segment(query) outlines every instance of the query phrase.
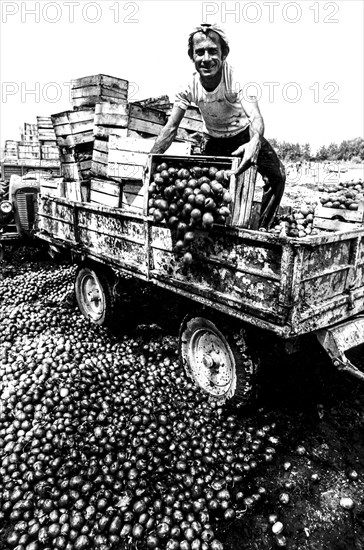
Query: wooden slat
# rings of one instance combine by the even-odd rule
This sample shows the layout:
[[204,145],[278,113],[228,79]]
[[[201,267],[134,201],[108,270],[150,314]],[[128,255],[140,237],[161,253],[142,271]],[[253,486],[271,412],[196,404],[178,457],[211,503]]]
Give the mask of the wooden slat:
[[99,151],[95,149],[93,152],[92,162],[93,161],[101,163],[106,164],[107,164],[108,160],[108,152]]
[[116,197],[120,197],[120,187],[119,183],[108,181],[96,179],[91,179],[91,185],[90,187],[91,191],[95,191]]
[[256,167],[251,167],[243,173],[236,177],[235,187],[231,190],[233,198],[233,203],[232,224],[241,227],[248,227],[249,223],[254,193],[256,173],[257,173]]
[[147,160],[148,153],[143,153],[131,151],[127,151],[112,149],[110,147],[109,151],[108,160],[110,163],[125,164],[130,164],[140,166],[144,166]]
[[66,181],[75,181],[81,179],[81,174],[80,176],[78,164],[77,162],[72,162],[70,163],[62,163],[62,172],[63,176]]
[[142,181],[136,181],[134,182],[124,182],[122,186],[122,195],[121,206],[123,207],[132,208],[141,213],[143,210],[144,204],[144,200],[145,188]]
[[132,138],[128,137],[122,138],[112,135],[109,138],[109,154],[113,151],[119,151],[124,152],[128,151],[130,152],[149,153],[154,144],[154,140],[148,140],[141,138]]
[[80,88],[76,88],[71,90],[71,98],[74,99],[89,98],[98,97],[105,96],[103,97],[117,98],[123,100],[127,99],[127,92],[123,90],[113,89],[115,88],[110,88],[100,85],[90,86],[85,86]]
[[[155,142],[155,138],[149,139],[127,137],[125,138],[117,136],[111,135],[109,139],[109,151],[114,150],[149,153],[151,150]],[[191,143],[176,142],[175,140],[167,150],[165,154],[174,155],[189,155],[191,148]]]
[[352,229],[356,226],[360,226],[359,222],[345,222],[337,220],[332,220],[324,218],[316,218],[315,216],[313,227],[320,229],[325,229],[329,231],[348,231]]
[[143,108],[139,106],[134,104],[130,104],[129,109],[130,118],[134,118],[163,125],[167,122],[167,118],[164,112],[153,109],[147,108]]
[[90,190],[90,202],[105,205],[111,207],[116,207],[116,209],[119,205],[119,197],[117,197],[96,191]]
[[92,160],[91,173],[96,176],[101,177],[107,178],[108,172],[108,168],[107,164],[99,162],[95,160]]
[[93,75],[71,80],[72,87],[73,89],[82,87],[86,86],[90,86],[101,85],[114,88],[118,90],[127,90],[129,82],[127,80],[102,74],[96,74],[98,75]]
[[64,137],[57,137],[57,143],[59,147],[74,147],[78,145],[86,143],[90,143],[94,141],[94,137],[93,130],[85,132],[79,134],[71,135]]
[[328,208],[322,205],[318,205],[315,210],[315,217],[322,218],[331,219],[337,216],[341,217],[346,221],[353,221],[362,222],[364,219],[364,202],[361,202],[358,207],[358,210],[340,209]]
[[139,195],[136,195],[132,193],[128,193],[124,192],[122,194],[122,200],[121,207],[123,208],[132,209],[141,213],[143,212],[143,197]]
[[107,172],[108,177],[119,180],[120,179],[133,179],[140,180],[143,176],[144,166],[138,166],[125,164],[121,164],[113,163],[109,162]]
[[106,139],[107,138],[111,135],[117,135],[121,137],[126,137],[129,133],[127,128],[120,128],[112,126],[95,126],[94,129],[94,134],[95,138],[102,138]]
[[191,132],[202,132],[203,130],[203,123],[200,121],[186,117],[184,117],[180,123],[179,128],[181,128]]
[[97,103],[95,106],[94,124],[97,126],[104,125],[109,126],[126,128],[128,123],[129,115],[129,110],[126,100],[122,103]]
[[76,181],[72,181],[70,182],[65,182],[65,197],[73,201],[81,202],[82,200],[81,187],[80,182]]
[[[129,119],[128,128],[133,130],[146,133],[154,136],[158,136],[161,131],[163,124],[159,124],[154,122],[152,122],[145,120],[132,117]],[[180,130],[180,134],[184,131]]]
[[108,95],[103,93],[93,96],[88,96],[77,98],[72,98],[72,104],[74,109],[78,109],[93,106],[97,103],[101,101],[112,102],[117,104],[126,99],[126,97],[120,98],[122,97],[116,97]]

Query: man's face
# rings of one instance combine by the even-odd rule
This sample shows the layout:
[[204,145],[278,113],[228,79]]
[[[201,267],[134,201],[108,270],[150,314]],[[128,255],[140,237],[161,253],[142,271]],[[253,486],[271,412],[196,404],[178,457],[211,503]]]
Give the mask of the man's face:
[[198,72],[203,80],[211,80],[218,75],[221,70],[224,59],[222,53],[219,35],[212,31],[208,36],[201,32],[197,32],[193,38],[193,61]]

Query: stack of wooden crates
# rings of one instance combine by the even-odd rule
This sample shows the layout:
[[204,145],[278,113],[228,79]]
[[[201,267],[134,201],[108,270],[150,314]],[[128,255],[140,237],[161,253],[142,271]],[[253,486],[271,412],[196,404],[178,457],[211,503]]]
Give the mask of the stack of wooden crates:
[[21,141],[6,140],[5,144],[4,161],[7,163],[14,163],[22,165],[27,165],[37,167],[58,167],[60,162],[59,152],[53,127],[51,117],[44,117],[38,116],[36,124],[28,123],[24,123],[24,128],[21,134]]
[[16,164],[18,161],[18,141],[10,140],[6,140],[5,142],[4,155],[4,161],[7,163],[11,163]]
[[52,122],[51,117],[47,117],[37,116],[37,120],[38,136],[41,153],[42,165],[45,166],[54,164],[54,160],[55,161],[59,162],[60,158],[54,130]]
[[[64,182],[64,196],[72,200],[85,201],[110,207],[124,207],[133,212],[141,212],[143,204],[141,191],[143,171],[150,151],[156,138],[167,121],[170,100],[158,103],[158,98],[139,102],[128,102],[128,81],[123,79],[100,74],[73,80],[71,93],[73,109],[68,111],[52,115],[52,122],[60,152]],[[168,152],[175,155],[184,155],[190,153],[194,132],[202,132],[202,119],[197,109],[189,109],[194,117],[193,127],[179,129],[175,140]]]

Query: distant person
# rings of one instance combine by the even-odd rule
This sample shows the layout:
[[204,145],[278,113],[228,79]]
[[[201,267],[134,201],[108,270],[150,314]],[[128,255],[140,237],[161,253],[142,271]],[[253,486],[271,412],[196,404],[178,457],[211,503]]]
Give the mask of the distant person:
[[196,69],[186,86],[177,93],[172,111],[167,123],[163,128],[154,145],[151,153],[164,153],[175,139],[179,125],[188,107],[193,103],[199,107],[205,126],[205,141],[204,154],[212,156],[228,156],[235,155],[243,158],[236,173],[240,173],[255,164],[265,183],[260,214],[259,226],[265,228],[270,226],[280,203],[284,190],[286,178],[284,167],[273,148],[263,136],[264,124],[256,98],[245,99],[242,88],[243,82],[239,82],[233,69],[226,61],[229,51],[228,41],[224,31],[218,25],[202,24],[190,33],[188,40],[188,55],[194,63]]

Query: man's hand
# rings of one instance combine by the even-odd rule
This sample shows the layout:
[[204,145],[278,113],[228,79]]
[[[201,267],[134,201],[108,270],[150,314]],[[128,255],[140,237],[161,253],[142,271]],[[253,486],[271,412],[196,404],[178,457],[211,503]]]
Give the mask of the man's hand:
[[235,175],[239,175],[251,166],[256,164],[260,148],[260,141],[252,140],[247,143],[242,145],[232,153],[232,156],[238,156],[242,157],[242,161],[235,172]]

